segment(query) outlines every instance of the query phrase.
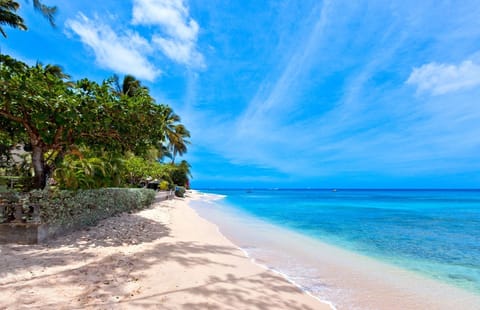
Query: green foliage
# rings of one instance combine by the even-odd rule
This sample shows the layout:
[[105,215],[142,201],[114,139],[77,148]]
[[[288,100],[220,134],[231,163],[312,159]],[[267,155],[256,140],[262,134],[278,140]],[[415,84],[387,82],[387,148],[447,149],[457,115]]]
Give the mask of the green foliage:
[[185,186],[188,184],[189,178],[191,175],[190,170],[190,166],[187,161],[183,160],[180,164],[176,165],[169,165],[169,170],[171,178],[173,183],[180,186]]
[[2,25],[7,25],[13,28],[22,30],[26,30],[27,28],[22,17],[17,14],[17,11],[20,7],[19,2],[12,0],[2,0],[0,3],[0,32],[3,36],[3,37],[7,37],[5,30],[1,26]]
[[[24,23],[23,18],[16,13],[20,7],[19,2],[14,0],[0,0],[0,29],[0,33],[5,37],[7,37],[5,30],[1,26],[2,25],[7,25],[13,28],[23,30],[27,30],[27,27]],[[39,0],[33,0],[33,4],[34,8],[40,12],[49,21],[52,26],[55,26],[54,18],[57,11],[57,8],[54,6],[48,6],[44,4]]]
[[32,164],[34,168],[36,180],[36,188],[45,186],[48,169],[45,164],[45,153],[49,151],[56,151],[51,154],[60,154],[68,148],[72,141],[67,138],[76,134],[71,118],[81,118],[80,110],[76,109],[77,103],[75,95],[64,80],[65,76],[57,66],[43,66],[39,64],[31,67],[8,56],[0,55],[0,90],[2,97],[0,104],[0,122],[9,125],[7,133],[14,140],[10,141],[13,145],[21,143],[32,146]]
[[[122,185],[120,169],[115,169],[104,164],[112,162],[98,155],[81,158],[68,157],[82,147],[93,151],[111,154],[124,154],[129,151],[137,156],[150,157],[155,153],[159,157],[169,155],[163,143],[168,141],[174,156],[186,153],[187,139],[190,135],[187,129],[179,123],[180,119],[168,106],[156,104],[154,99],[150,95],[148,89],[132,76],[125,77],[123,88],[118,85],[118,78],[107,80],[100,84],[86,79],[73,83],[66,80],[68,76],[63,73],[60,67],[40,64],[31,67],[8,56],[0,55],[0,91],[2,95],[0,106],[0,145],[10,146],[22,143],[31,146],[32,158],[36,188],[44,188],[48,174],[52,174],[57,167],[62,170],[55,174],[63,188],[91,188]],[[168,169],[134,160],[128,164],[129,182],[133,184],[146,175],[172,182]],[[115,179],[111,183],[106,176]]]
[[168,164],[160,163],[157,161],[147,160],[141,157],[130,155],[125,161],[126,176],[129,184],[135,186],[142,183],[146,184],[147,180],[162,180],[159,187],[163,190],[172,189],[176,185],[184,186],[184,185],[188,184],[188,179],[190,175],[190,165],[185,160],[178,164]]
[[125,161],[126,174],[127,178],[129,184],[133,186],[137,186],[142,183],[146,183],[148,179],[149,180],[154,180],[154,179],[166,181],[170,184],[172,184],[170,173],[168,165],[160,163],[156,161],[150,161],[138,156],[129,156]]
[[71,227],[89,225],[94,225],[100,220],[122,212],[142,209],[148,207],[154,200],[156,192],[146,189],[106,188],[94,190],[64,191],[35,190],[29,193],[25,203],[30,204],[36,204],[40,205],[40,214],[42,222],[55,225],[61,225],[65,227]]
[[0,188],[0,205],[4,205],[3,211],[1,208],[0,211],[0,223],[13,220],[14,218],[14,204],[16,204],[20,202],[20,198],[21,198],[18,192],[13,190],[6,190],[5,188],[1,187]]
[[48,6],[44,4],[39,0],[33,0],[33,5],[35,10],[39,11],[49,22],[51,26],[55,27],[55,15],[57,12],[57,7],[55,6]]
[[170,189],[170,185],[168,181],[162,181],[161,183],[160,181],[159,188],[161,190],[168,190]]
[[116,187],[123,186],[124,182],[124,175],[125,171],[124,162],[122,158],[111,153],[101,153],[98,155],[87,150],[83,153],[67,154],[62,163],[55,169],[54,176],[55,180],[61,189],[68,189],[72,190],[83,189],[94,189],[106,187]]
[[176,156],[179,155],[181,156],[187,152],[187,144],[190,144],[190,141],[186,139],[190,138],[190,132],[181,124],[177,124],[174,128],[174,132],[168,136],[169,144],[172,154],[172,163],[174,163]]
[[20,196],[18,192],[17,191],[11,190],[1,189],[0,192],[0,203],[16,203],[20,200]]
[[175,190],[175,196],[179,197],[184,198],[185,193],[186,191],[185,187],[181,186],[177,186]]

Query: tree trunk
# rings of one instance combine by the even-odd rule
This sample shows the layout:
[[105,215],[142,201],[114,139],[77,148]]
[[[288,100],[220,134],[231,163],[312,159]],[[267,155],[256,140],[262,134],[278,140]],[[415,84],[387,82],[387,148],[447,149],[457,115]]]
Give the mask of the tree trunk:
[[44,154],[42,147],[38,146],[32,146],[32,162],[34,170],[34,188],[37,189],[41,189],[45,188],[46,184],[46,176]]

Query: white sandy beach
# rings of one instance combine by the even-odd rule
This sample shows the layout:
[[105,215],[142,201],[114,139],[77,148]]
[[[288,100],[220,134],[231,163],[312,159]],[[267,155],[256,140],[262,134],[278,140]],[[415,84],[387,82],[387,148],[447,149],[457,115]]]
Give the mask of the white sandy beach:
[[329,305],[323,303],[304,293],[282,277],[253,263],[233,244],[218,232],[216,226],[198,216],[187,204],[197,194],[193,193],[185,200],[178,199],[156,203],[153,207],[134,214],[125,214],[102,221],[99,225],[51,241],[47,244],[30,246],[20,245],[0,245],[1,254],[0,269],[0,309],[134,309],[138,308],[167,309],[330,309]]
[[225,205],[212,203],[212,195],[205,195],[203,201],[191,203],[195,210],[203,217],[219,226],[222,233],[235,243],[244,248],[255,261],[286,273],[291,279],[323,300],[331,301],[337,309],[386,309],[391,310],[418,309],[441,310],[459,309],[472,310],[480,309],[480,296],[475,293],[400,267],[308,236],[265,221]]

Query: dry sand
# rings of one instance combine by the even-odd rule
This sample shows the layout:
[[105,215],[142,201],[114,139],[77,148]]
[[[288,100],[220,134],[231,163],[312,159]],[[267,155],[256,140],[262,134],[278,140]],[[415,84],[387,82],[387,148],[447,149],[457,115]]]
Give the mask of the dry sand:
[[135,309],[139,308],[162,309],[315,309],[331,309],[327,305],[302,292],[282,277],[253,263],[233,244],[219,233],[216,226],[198,216],[188,205],[188,199],[195,199],[195,193],[190,193],[191,198],[170,200],[154,204],[152,208],[133,214],[124,214],[103,221],[97,226],[62,237],[43,245],[26,246],[16,245],[0,245],[0,309]]

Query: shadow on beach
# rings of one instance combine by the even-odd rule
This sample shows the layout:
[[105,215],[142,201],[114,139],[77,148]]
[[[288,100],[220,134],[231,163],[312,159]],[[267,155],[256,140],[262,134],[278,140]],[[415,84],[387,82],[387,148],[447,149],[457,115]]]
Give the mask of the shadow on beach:
[[[285,292],[298,293],[298,289],[288,284],[272,273],[265,271],[240,277],[232,273],[220,273],[220,276],[208,276],[199,282],[189,282],[173,289],[154,289],[143,294],[142,279],[149,276],[157,276],[159,282],[166,278],[172,279],[172,275],[166,267],[157,275],[158,266],[171,266],[180,265],[184,273],[207,266],[212,271],[218,268],[236,268],[227,262],[233,258],[245,257],[235,247],[176,240],[172,238],[170,228],[164,223],[134,214],[123,214],[101,221],[97,226],[72,233],[42,245],[0,245],[2,259],[0,263],[0,290],[10,297],[0,299],[0,308],[16,308],[25,306],[43,309],[64,308],[74,309],[85,308],[132,308],[193,309],[226,309],[217,305],[229,305],[233,308],[245,306],[256,309],[312,309],[293,300],[274,297],[271,292],[280,293]],[[181,302],[173,306],[163,305],[165,300],[178,294],[182,295]],[[252,297],[251,291],[260,296]],[[223,257],[220,261],[216,255]]]
[[[263,309],[268,310],[281,309],[304,310],[312,310],[314,309],[291,299],[279,298],[271,295],[272,291],[279,294],[286,293],[298,293],[298,289],[288,284],[277,276],[268,271],[264,271],[249,276],[239,277],[233,274],[228,274],[224,277],[211,276],[205,284],[182,289],[162,292],[162,293],[130,299],[127,304],[140,308],[149,308],[157,305],[153,302],[160,297],[178,293],[190,295],[208,301],[196,302],[186,302],[181,305],[181,309],[226,309],[225,305],[230,305],[229,309],[243,309],[247,304],[249,309]],[[180,307],[174,306],[163,306],[162,309],[177,309]],[[213,304],[207,300],[220,302],[222,305]],[[251,291],[256,292],[256,296],[252,296]]]
[[22,245],[12,244],[0,245],[0,249],[2,258],[0,262],[0,283],[2,283],[1,279],[7,275],[35,268],[44,269],[56,266],[63,266],[72,262],[80,260],[85,261],[96,256],[91,249],[98,248],[116,247],[125,246],[138,245],[152,242],[170,235],[170,230],[165,224],[134,214],[123,213],[113,217],[100,221],[96,226],[92,226],[49,241],[45,243],[36,245]]

